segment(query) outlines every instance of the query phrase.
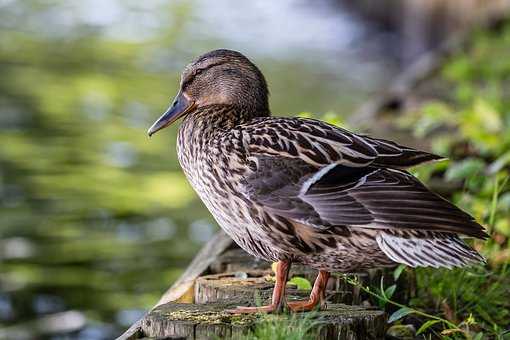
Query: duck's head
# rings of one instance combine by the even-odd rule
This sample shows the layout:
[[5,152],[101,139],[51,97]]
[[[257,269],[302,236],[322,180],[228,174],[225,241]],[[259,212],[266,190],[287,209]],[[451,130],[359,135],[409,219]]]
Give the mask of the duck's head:
[[239,52],[223,49],[218,49],[204,54],[185,67],[181,76],[180,89],[172,104],[168,109],[148,130],[149,136],[171,124],[178,119],[195,111],[203,107],[213,105],[226,105],[237,106],[250,112],[263,114],[269,112],[268,101],[268,91],[266,82],[260,70],[247,58]]

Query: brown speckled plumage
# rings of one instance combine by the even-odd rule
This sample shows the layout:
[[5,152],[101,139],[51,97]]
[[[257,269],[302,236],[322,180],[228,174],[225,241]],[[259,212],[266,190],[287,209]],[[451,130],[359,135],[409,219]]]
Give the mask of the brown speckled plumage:
[[[301,118],[278,118],[270,116],[265,80],[259,70],[241,54],[231,51],[219,50],[208,53],[189,65],[184,72],[179,95],[174,106],[187,108],[169,110],[174,121],[175,111],[184,117],[178,136],[178,158],[187,178],[221,227],[245,250],[255,256],[271,261],[300,262],[322,271],[350,271],[403,263],[412,266],[453,267],[483,261],[482,257],[462,241],[458,235],[486,238],[483,228],[470,216],[426,188],[405,169],[440,157],[384,140],[358,135],[320,121]],[[168,113],[150,130],[151,134],[167,125]]]

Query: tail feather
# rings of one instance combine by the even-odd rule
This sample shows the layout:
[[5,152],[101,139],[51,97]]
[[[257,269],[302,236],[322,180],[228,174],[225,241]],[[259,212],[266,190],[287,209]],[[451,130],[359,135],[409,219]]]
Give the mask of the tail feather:
[[376,238],[378,244],[381,250],[391,259],[396,262],[405,264],[412,267],[432,267],[437,268],[442,267],[446,268],[461,267],[481,263],[485,263],[485,259],[476,251],[469,246],[456,234],[452,233],[430,232],[401,232],[397,233],[393,232],[381,231]]

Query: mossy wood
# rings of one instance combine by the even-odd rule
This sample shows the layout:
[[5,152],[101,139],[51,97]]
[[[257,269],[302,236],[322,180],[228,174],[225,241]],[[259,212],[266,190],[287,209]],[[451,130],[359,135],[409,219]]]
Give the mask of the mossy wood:
[[[260,322],[260,316],[251,315],[237,316],[229,314],[224,310],[239,305],[251,305],[268,302],[272,293],[273,281],[272,272],[269,263],[255,259],[234,245],[224,233],[220,232],[199,253],[182,276],[163,296],[155,307],[118,339],[167,338],[204,339],[215,338],[236,338],[252,330],[255,324]],[[343,279],[333,276],[328,283],[327,300],[327,309],[314,314],[315,330],[322,338],[377,339],[384,335],[386,316],[384,312],[352,305],[360,303],[367,298],[357,288],[345,283]],[[289,277],[299,276],[313,283],[317,272],[306,267],[294,265]],[[381,278],[382,270],[369,273],[352,274],[363,284],[378,283]],[[289,283],[287,289],[288,300],[305,299],[308,295],[309,291],[301,290]],[[270,316],[283,319],[290,315]]]
[[[170,303],[162,305],[153,310],[142,322],[141,330],[144,335],[150,338],[181,338],[190,339],[239,338],[254,328],[255,324],[267,321],[268,317],[263,317],[251,314],[247,315],[234,315],[227,313],[225,309],[232,308],[239,304],[247,304],[244,300],[203,304],[190,304]],[[316,312],[311,315],[313,325],[310,331],[318,334],[318,339],[383,339],[386,327],[386,315],[383,311],[365,309],[361,307],[337,304],[331,304],[324,311]],[[270,316],[269,318],[290,318],[289,314]]]

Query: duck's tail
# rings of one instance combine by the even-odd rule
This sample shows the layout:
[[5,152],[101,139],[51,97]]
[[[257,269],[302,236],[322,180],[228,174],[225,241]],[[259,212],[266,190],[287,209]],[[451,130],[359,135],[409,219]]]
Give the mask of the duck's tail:
[[455,233],[450,233],[429,231],[403,232],[388,231],[384,230],[379,233],[376,238],[378,244],[381,250],[392,260],[396,262],[405,264],[412,267],[420,266],[437,268],[442,267],[446,268],[461,267],[486,262],[483,256],[469,246]]

